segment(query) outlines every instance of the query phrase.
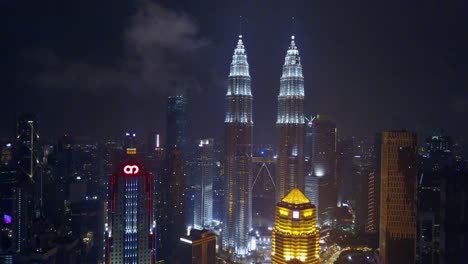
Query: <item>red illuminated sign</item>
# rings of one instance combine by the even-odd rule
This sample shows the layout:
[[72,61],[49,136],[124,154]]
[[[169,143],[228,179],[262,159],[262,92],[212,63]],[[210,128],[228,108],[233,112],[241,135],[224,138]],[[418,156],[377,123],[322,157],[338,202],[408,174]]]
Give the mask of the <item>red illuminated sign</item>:
[[137,165],[125,165],[123,168],[123,170],[124,174],[129,175],[134,175],[136,174],[140,171],[140,167]]

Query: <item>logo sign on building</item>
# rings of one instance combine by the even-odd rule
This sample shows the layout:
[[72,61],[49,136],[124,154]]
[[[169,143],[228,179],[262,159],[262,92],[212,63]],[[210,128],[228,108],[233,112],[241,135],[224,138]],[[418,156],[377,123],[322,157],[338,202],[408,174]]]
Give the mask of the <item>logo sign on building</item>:
[[128,165],[124,165],[123,169],[123,173],[126,175],[135,175],[139,173],[140,171],[140,167],[138,165],[134,164],[126,164]]
[[127,148],[126,153],[129,155],[133,155],[137,154],[137,149],[135,148]]

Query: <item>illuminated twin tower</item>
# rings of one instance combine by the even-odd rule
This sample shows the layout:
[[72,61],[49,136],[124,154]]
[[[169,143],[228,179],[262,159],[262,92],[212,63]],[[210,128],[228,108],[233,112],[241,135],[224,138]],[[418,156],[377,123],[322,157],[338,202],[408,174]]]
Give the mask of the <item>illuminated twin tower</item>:
[[[226,194],[226,214],[224,219],[223,238],[223,247],[241,256],[248,254],[248,233],[251,229],[252,221],[252,148],[253,129],[251,81],[248,62],[242,36],[240,36],[233,55],[228,80],[229,81],[226,96],[225,130],[226,148],[225,158]],[[290,45],[286,55],[280,82],[280,89],[278,100],[277,126],[278,130],[278,151],[276,187],[277,202],[279,201],[295,187],[304,190],[304,157],[303,150],[305,121],[303,105],[304,97],[304,82],[298,48],[292,35]]]

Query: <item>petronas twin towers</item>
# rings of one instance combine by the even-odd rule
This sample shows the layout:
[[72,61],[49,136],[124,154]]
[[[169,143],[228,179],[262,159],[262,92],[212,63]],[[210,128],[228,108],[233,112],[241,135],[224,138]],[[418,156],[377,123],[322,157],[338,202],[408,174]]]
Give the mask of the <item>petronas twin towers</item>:
[[[226,97],[225,130],[226,149],[225,154],[226,204],[226,214],[224,218],[223,239],[223,247],[241,256],[248,254],[248,236],[252,223],[252,148],[253,128],[252,109],[253,97],[251,91],[251,81],[248,62],[242,36],[240,36],[233,55],[228,78],[229,82]],[[280,82],[280,89],[278,97],[277,127],[278,131],[278,150],[276,186],[276,195],[278,201],[290,191],[297,186],[304,191],[304,158],[303,151],[305,120],[304,115],[304,81],[299,53],[293,35],[287,52]]]

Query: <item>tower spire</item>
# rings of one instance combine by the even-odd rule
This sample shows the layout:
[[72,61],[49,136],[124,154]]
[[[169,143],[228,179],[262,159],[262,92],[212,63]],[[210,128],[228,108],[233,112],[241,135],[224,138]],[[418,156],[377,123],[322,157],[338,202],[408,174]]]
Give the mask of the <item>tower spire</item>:
[[295,33],[295,18],[293,15],[291,18],[291,31],[293,37]]
[[291,40],[290,49],[294,49],[296,48],[295,43],[295,18],[293,15],[291,18]]
[[239,36],[241,39],[242,35],[242,15],[240,15],[239,18]]

